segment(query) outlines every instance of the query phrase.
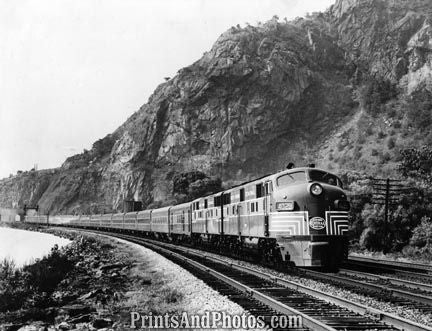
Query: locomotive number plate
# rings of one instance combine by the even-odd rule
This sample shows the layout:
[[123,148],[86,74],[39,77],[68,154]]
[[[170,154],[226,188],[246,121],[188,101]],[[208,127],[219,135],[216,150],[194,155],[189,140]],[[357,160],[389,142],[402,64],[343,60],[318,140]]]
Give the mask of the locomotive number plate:
[[324,219],[320,217],[314,217],[310,219],[309,224],[310,228],[311,228],[315,230],[321,230],[325,228],[326,227],[326,223]]

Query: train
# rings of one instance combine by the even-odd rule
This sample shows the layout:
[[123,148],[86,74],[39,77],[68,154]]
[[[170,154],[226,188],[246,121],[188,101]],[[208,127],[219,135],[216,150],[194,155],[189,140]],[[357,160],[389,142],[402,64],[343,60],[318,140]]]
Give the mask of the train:
[[347,234],[350,205],[341,180],[334,174],[311,165],[306,167],[294,167],[250,181],[220,192],[202,197],[186,203],[135,212],[92,215],[26,216],[25,221],[31,223],[57,225],[87,229],[95,229],[128,232],[177,243],[187,243],[198,247],[205,246],[217,251],[223,251],[269,262],[288,264],[301,267],[336,269],[347,256],[348,250]]

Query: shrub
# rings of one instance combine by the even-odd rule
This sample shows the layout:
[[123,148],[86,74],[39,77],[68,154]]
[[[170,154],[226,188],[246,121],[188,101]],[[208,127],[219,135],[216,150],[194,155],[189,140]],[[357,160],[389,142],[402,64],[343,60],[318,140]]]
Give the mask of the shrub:
[[368,126],[365,132],[367,136],[368,136],[372,135],[374,131],[373,130],[372,126]]
[[407,114],[408,120],[416,127],[423,130],[429,128],[432,124],[432,93],[425,88],[421,88],[411,94],[406,103],[406,108],[405,110]]
[[417,149],[415,148],[405,149],[400,152],[401,156],[401,161],[399,165],[399,171],[405,176],[414,178],[418,182],[432,183],[432,147],[426,146],[421,147],[423,148]]
[[187,193],[190,183],[203,179],[207,177],[204,173],[197,171],[192,171],[190,172],[175,174],[172,179],[173,183],[173,193],[183,194],[187,194]]
[[220,179],[216,179],[204,178],[206,179],[199,180],[194,182],[190,184],[188,192],[188,195],[190,199],[194,199],[210,194],[215,193],[222,190],[222,186],[221,185],[222,183]]
[[17,270],[15,264],[12,260],[4,259],[0,264],[0,312],[4,312],[8,310],[14,310],[20,308],[24,302],[25,298],[27,295],[27,290],[22,285],[22,281],[20,273],[18,269]]
[[378,139],[382,139],[386,137],[386,133],[382,132],[384,131],[379,131],[378,134]]
[[393,149],[395,146],[395,140],[391,137],[390,137],[387,142],[387,145],[388,149]]
[[420,248],[428,247],[432,248],[432,222],[430,218],[425,216],[421,219],[421,224],[414,228],[412,236],[410,240],[410,244],[413,246]]
[[343,142],[341,141],[343,140],[340,140],[337,145],[338,151],[343,151],[343,150],[345,146]]
[[113,135],[109,134],[103,138],[96,141],[92,146],[92,152],[94,153],[95,157],[101,157],[106,155],[110,153],[116,141]]
[[361,96],[364,106],[369,113],[374,114],[380,113],[383,108],[383,105],[390,100],[396,97],[397,93],[396,87],[389,80],[379,77],[369,77],[366,83],[361,92]]
[[376,251],[385,249],[386,247],[387,238],[385,236],[386,232],[385,229],[385,225],[383,221],[383,212],[382,208],[366,204],[361,214],[365,227],[360,237],[360,241],[359,242],[362,247],[369,250]]
[[222,181],[218,178],[214,179],[210,178],[203,173],[198,171],[177,174],[173,176],[173,194],[180,196],[187,196],[187,200],[192,200],[198,197],[203,196],[210,194],[215,193],[222,190]]
[[386,163],[390,161],[391,160],[391,156],[390,153],[387,152],[383,154],[380,159],[381,163]]
[[0,312],[16,310],[22,307],[29,299],[33,301],[33,304],[39,308],[44,308],[48,306],[50,301],[50,295],[58,284],[73,267],[74,262],[69,259],[67,254],[58,250],[58,246],[54,246],[49,255],[31,265],[25,266],[21,269],[16,269],[13,263],[5,260],[0,265]]
[[407,256],[425,259],[426,260],[432,260],[432,223],[430,217],[424,216],[422,219],[420,224],[412,230],[412,235],[410,239],[410,244],[404,247],[402,252]]
[[41,292],[48,292],[53,291],[56,286],[63,278],[66,272],[72,269],[71,261],[67,260],[69,259],[59,251],[56,244],[51,251],[49,257],[45,257],[37,263],[24,267],[23,271],[27,274],[27,280],[36,288]]
[[379,154],[377,150],[376,149],[372,149],[371,151],[371,155],[373,156],[377,156]]
[[354,160],[356,160],[356,161],[360,159],[362,156],[362,154],[359,147],[358,146],[354,149],[353,156]]

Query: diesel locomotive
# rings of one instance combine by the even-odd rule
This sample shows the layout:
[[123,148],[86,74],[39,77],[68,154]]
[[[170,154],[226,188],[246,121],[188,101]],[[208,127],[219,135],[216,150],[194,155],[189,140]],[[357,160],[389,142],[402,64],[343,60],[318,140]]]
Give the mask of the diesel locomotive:
[[199,198],[193,201],[172,206],[136,212],[94,215],[64,216],[26,216],[26,222],[88,228],[132,232],[174,242],[210,247],[215,250],[227,251],[240,255],[276,262],[287,263],[303,267],[337,268],[347,255],[348,212],[350,208],[341,180],[332,173],[312,167],[302,167],[289,169],[257,179],[217,193]]

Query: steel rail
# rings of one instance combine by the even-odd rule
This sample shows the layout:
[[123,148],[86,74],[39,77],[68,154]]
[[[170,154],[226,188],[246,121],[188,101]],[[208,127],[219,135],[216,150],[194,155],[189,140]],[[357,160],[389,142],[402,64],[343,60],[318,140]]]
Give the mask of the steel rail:
[[385,291],[393,297],[398,298],[406,299],[417,303],[429,305],[432,309],[432,297],[413,293],[381,285],[374,284],[355,279],[340,276],[333,274],[328,274],[320,272],[309,270],[304,270],[303,268],[302,273],[307,275],[333,282],[336,282],[366,289],[374,291],[381,292]]
[[339,269],[339,273],[344,274],[350,276],[357,276],[374,281],[378,281],[380,280],[385,281],[393,285],[398,286],[403,286],[408,288],[417,289],[425,291],[432,292],[432,285],[422,283],[414,282],[402,279],[399,279],[391,277],[362,272],[358,271],[354,271],[346,269]]
[[392,268],[393,267],[385,265],[380,265],[377,263],[372,263],[360,261],[348,260],[341,265],[345,268],[348,268],[352,270],[356,270],[359,268],[361,269],[374,270],[371,272],[393,274],[415,279],[423,279],[429,281],[429,283],[432,283],[432,274],[421,272],[420,273],[416,272]]
[[362,257],[349,255],[348,261],[366,262],[367,263],[383,265],[389,266],[396,269],[408,269],[415,270],[419,272],[432,273],[432,265],[416,263],[412,262],[406,262],[386,260],[368,257]]

